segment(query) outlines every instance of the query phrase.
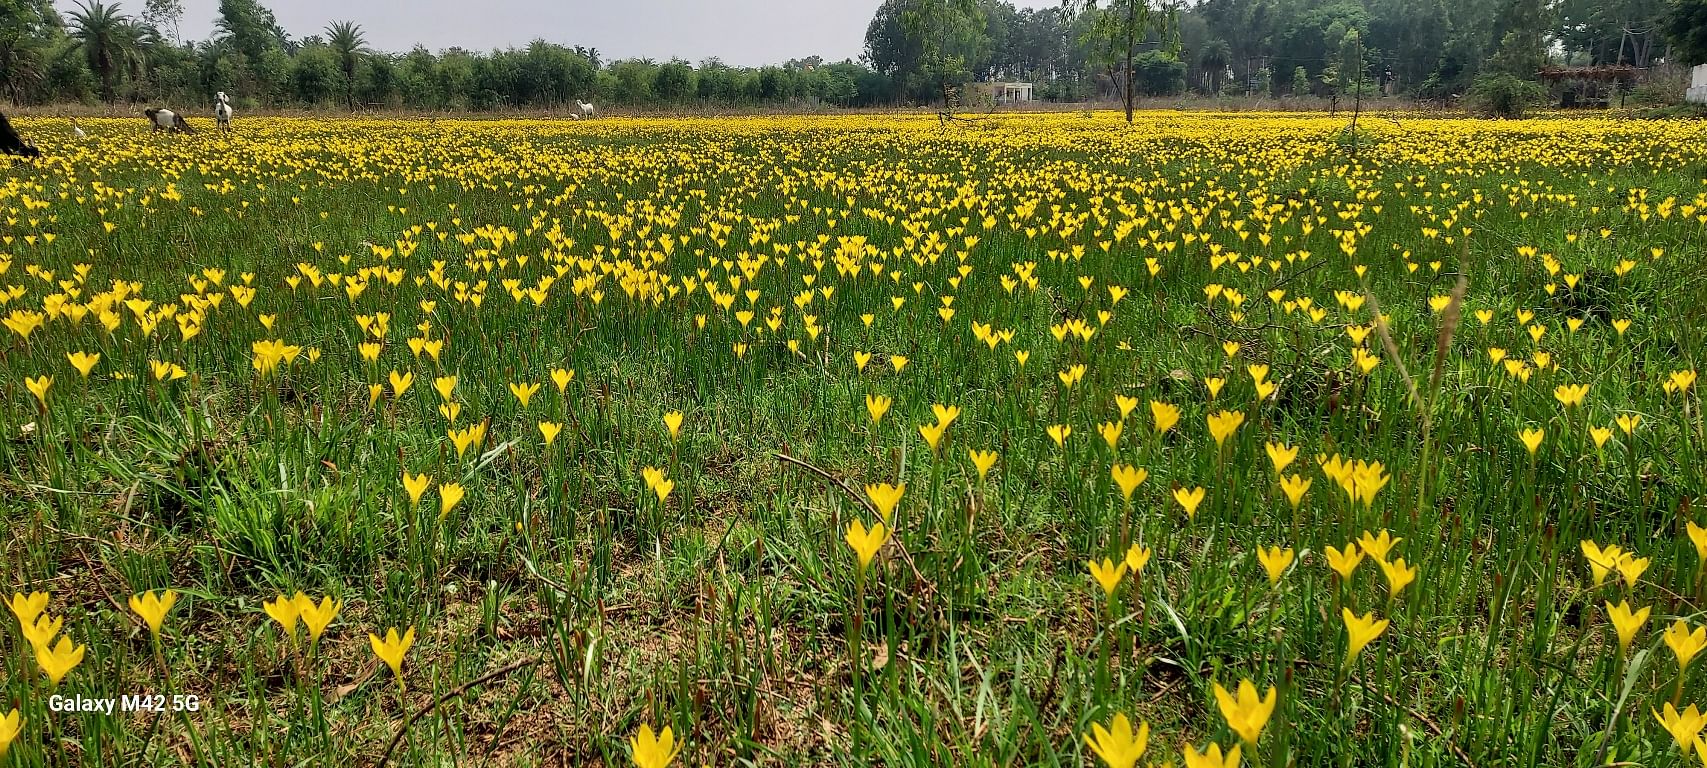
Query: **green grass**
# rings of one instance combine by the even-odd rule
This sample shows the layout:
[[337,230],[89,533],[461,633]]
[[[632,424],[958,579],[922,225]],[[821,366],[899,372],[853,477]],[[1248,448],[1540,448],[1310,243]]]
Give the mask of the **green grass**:
[[[1277,686],[1280,701],[1246,765],[1688,765],[1649,710],[1703,701],[1699,669],[1682,674],[1660,635],[1675,619],[1701,624],[1703,569],[1685,529],[1702,495],[1703,422],[1696,390],[1662,391],[1672,372],[1697,369],[1703,338],[1704,127],[1673,122],[1368,120],[1354,157],[1330,117],[1163,113],[1129,128],[1109,114],[999,117],[944,129],[928,118],[886,116],[614,121],[242,121],[235,136],[150,137],[128,121],[83,121],[92,138],[73,145],[59,120],[18,121],[51,158],[8,168],[0,189],[0,289],[17,286],[0,318],[70,302],[97,305],[77,320],[59,314],[0,348],[4,580],[17,591],[45,590],[86,657],[56,690],[99,697],[151,692],[199,696],[195,714],[50,714],[50,686],[14,621],[3,634],[4,695],[26,720],[6,759],[20,765],[374,763],[396,764],[627,764],[629,738],[644,722],[686,737],[681,764],[1083,765],[1095,761],[1080,735],[1119,712],[1151,724],[1150,760],[1180,762],[1180,745],[1236,744],[1211,686]],[[1394,598],[1372,556],[1342,585],[1322,553],[1385,527],[1420,576]],[[851,520],[874,523],[862,485],[906,482],[889,542],[863,579],[843,534]],[[261,604],[299,590],[344,604],[313,652],[284,637]],[[1382,463],[1390,479],[1371,504],[1355,503],[1319,468],[1317,454]],[[172,316],[147,334],[137,311],[107,300],[116,279],[182,314],[220,294],[188,341]],[[1636,585],[1594,584],[1578,542],[1587,539],[1652,559]],[[1155,554],[1107,603],[1085,566],[1139,541]],[[167,587],[182,594],[159,643],[169,681],[127,597]],[[1279,489],[1264,443],[1300,448],[1289,469],[1314,483],[1296,514]],[[459,457],[433,379],[455,374],[456,428],[488,423],[486,440]],[[416,626],[400,689],[365,636]],[[1603,601],[1654,609],[1630,653],[1620,653]],[[1342,606],[1392,622],[1349,666]],[[274,375],[257,375],[252,344],[275,339],[304,349]],[[379,267],[360,295],[301,278],[300,264],[347,275]],[[1296,549],[1296,565],[1271,587],[1254,552],[1270,544]],[[1446,335],[1430,303],[1463,278],[1462,323]],[[938,403],[962,409],[934,454],[919,434]],[[1128,505],[1109,474],[1116,462],[1150,472]],[[1204,419],[1226,408],[1246,420],[1218,450]],[[1179,406],[1179,426],[1153,435],[1149,401]],[[1097,427],[1121,418],[1116,396],[1138,400],[1113,449]],[[461,483],[467,496],[440,521],[437,484]],[[435,480],[417,509],[402,488],[405,471]],[[1189,520],[1171,490],[1202,486],[1207,498]],[[1247,365],[1269,365],[1275,394],[1259,401]],[[1562,407],[1555,386],[1589,384],[1582,406]],[[1489,359],[1492,347],[1528,364],[1527,381]],[[1014,335],[992,349],[973,335],[974,321]],[[65,357],[80,350],[103,356],[84,380]],[[540,303],[510,296],[545,277],[557,277]],[[651,466],[675,483],[662,503],[643,477]],[[1001,453],[986,479],[966,457],[972,449]],[[866,415],[868,393],[895,398],[881,423]],[[150,360],[180,364],[186,378],[156,382]],[[439,359],[411,352],[409,338],[444,340]],[[1077,319],[1096,332],[1058,342],[1054,330]],[[1531,427],[1547,434],[1533,457],[1517,436]],[[385,312],[389,331],[375,335],[355,319]],[[1205,294],[1211,283],[1242,293],[1242,306]],[[1353,366],[1357,346],[1381,360],[1367,375]],[[415,376],[401,398],[386,383],[391,371]],[[1632,435],[1611,426],[1618,414],[1642,415]],[[44,406],[25,383],[53,375]],[[679,441],[663,425],[668,411],[684,412]],[[734,299],[726,311],[706,295],[711,282]],[[508,387],[541,384],[525,408]],[[537,422],[565,425],[547,447]],[[549,373],[576,371],[561,394]],[[486,280],[481,303],[457,299]],[[1598,449],[1587,427],[1614,429]]]

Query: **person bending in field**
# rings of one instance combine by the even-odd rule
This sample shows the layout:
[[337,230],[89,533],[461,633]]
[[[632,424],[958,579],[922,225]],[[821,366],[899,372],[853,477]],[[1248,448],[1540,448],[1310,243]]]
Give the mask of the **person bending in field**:
[[181,116],[168,109],[162,108],[151,108],[144,111],[145,116],[151,121],[153,132],[167,131],[187,134],[194,133],[185,119]]
[[41,152],[32,145],[25,143],[4,115],[0,112],[0,154],[13,155],[29,158],[41,157]]

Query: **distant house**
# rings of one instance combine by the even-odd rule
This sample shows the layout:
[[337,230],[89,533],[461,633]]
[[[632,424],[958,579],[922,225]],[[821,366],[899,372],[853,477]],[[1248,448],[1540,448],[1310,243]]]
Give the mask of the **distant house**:
[[1625,64],[1579,67],[1545,67],[1537,75],[1546,84],[1561,108],[1605,108],[1613,106],[1613,95],[1621,97],[1640,82],[1647,71]]
[[1686,92],[1686,100],[1693,103],[1707,104],[1707,63],[1693,67],[1690,86]]
[[1033,101],[1033,84],[1028,82],[994,82],[986,84],[993,99],[998,104],[1020,103]]

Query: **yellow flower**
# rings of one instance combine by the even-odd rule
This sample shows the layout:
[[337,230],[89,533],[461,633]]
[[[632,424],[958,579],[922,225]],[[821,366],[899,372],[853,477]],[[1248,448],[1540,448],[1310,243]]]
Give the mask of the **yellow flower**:
[[638,733],[630,738],[631,758],[636,768],[667,768],[676,758],[682,750],[682,744],[676,742],[671,727],[666,725],[656,737],[649,724],[643,724]]
[[1610,619],[1615,629],[1622,651],[1628,652],[1635,636],[1651,615],[1651,607],[1645,607],[1633,612],[1625,600],[1616,605],[1607,601],[1605,605]]
[[1347,663],[1354,661],[1358,654],[1371,642],[1380,636],[1388,628],[1390,621],[1383,619],[1374,619],[1372,612],[1359,617],[1348,608],[1342,608],[1342,619],[1347,629],[1348,639]]
[[434,387],[443,401],[448,402],[452,399],[452,395],[457,385],[457,377],[453,375],[437,377],[434,382]]
[[1046,432],[1057,445],[1059,447],[1064,448],[1064,441],[1072,434],[1072,430],[1069,425],[1059,424],[1054,424],[1047,427]]
[[401,398],[408,390],[412,385],[414,378],[412,372],[407,372],[400,374],[395,370],[391,370],[388,377],[394,398]]
[[1219,448],[1223,446],[1226,438],[1232,435],[1244,422],[1245,418],[1243,412],[1225,411],[1226,410],[1207,416],[1208,427]]
[[1640,425],[1642,418],[1639,414],[1620,414],[1615,418],[1615,422],[1618,426],[1627,436],[1632,435],[1635,429]]
[[537,426],[546,445],[551,446],[563,428],[563,424],[555,422],[545,421],[539,421]]
[[933,454],[937,451],[942,437],[948,425],[937,423],[934,424],[923,424],[919,426],[919,432],[927,443]]
[[984,480],[988,473],[1000,456],[994,451],[982,451],[969,449],[969,455],[977,471],[980,480]]
[[1597,449],[1603,448],[1605,444],[1611,437],[1613,433],[1610,427],[1591,426],[1589,428],[1590,435]]
[[1298,447],[1290,447],[1282,443],[1269,442],[1265,444],[1265,451],[1270,459],[1276,473],[1277,477],[1295,460],[1299,452]]
[[59,632],[63,624],[63,617],[53,617],[44,613],[38,616],[33,622],[21,624],[21,631],[27,642],[33,646],[44,646],[50,643]]
[[869,530],[856,518],[850,524],[845,535],[845,540],[854,551],[858,559],[860,572],[864,572],[879,550],[887,540],[889,533],[882,522],[875,522]]
[[341,610],[342,604],[329,597],[323,597],[318,606],[311,598],[299,592],[294,599],[297,604],[300,617],[313,642],[318,642],[325,630]]
[[1663,635],[1664,642],[1673,652],[1681,672],[1686,669],[1691,661],[1707,644],[1707,628],[1697,628],[1692,632],[1685,620],[1679,619],[1667,629]]
[[1112,596],[1126,572],[1127,567],[1124,560],[1117,564],[1106,557],[1101,563],[1093,560],[1087,562],[1087,566],[1092,576],[1101,586],[1107,595]]
[[1698,525],[1690,520],[1687,524],[1687,532],[1700,561],[1707,562],[1707,528]]
[[1588,384],[1580,385],[1560,385],[1555,388],[1554,395],[1559,402],[1567,408],[1572,408],[1581,404],[1589,390]]
[[1616,567],[1627,586],[1634,588],[1638,582],[1641,575],[1651,563],[1651,558],[1638,558],[1630,553],[1625,553],[1618,561]]
[[1658,711],[1650,710],[1656,719],[1674,739],[1685,756],[1689,753],[1704,725],[1707,725],[1707,714],[1703,714],[1693,703],[1680,713],[1672,703],[1668,702],[1664,704],[1664,714]]
[[893,370],[898,373],[908,364],[910,358],[900,355],[891,355],[890,360]]
[[1390,597],[1396,597],[1403,589],[1417,578],[1418,569],[1413,566],[1408,568],[1404,558],[1397,558],[1391,563],[1383,559],[1377,558],[1376,562],[1385,575],[1389,588]]
[[1526,448],[1529,454],[1533,457],[1537,452],[1545,436],[1544,430],[1539,428],[1534,429],[1525,429],[1519,433],[1520,440]]
[[465,490],[459,483],[443,483],[439,487],[441,506],[439,518],[443,520],[459,503],[464,498]]
[[375,655],[383,661],[391,669],[401,688],[403,687],[402,666],[405,657],[415,641],[415,628],[411,625],[400,638],[395,627],[389,628],[384,640],[369,632],[370,645]]
[[932,404],[933,415],[936,417],[938,425],[944,429],[951,425],[958,417],[962,410],[957,406],[946,406],[939,404]]
[[1330,546],[1325,547],[1325,554],[1329,567],[1344,581],[1350,581],[1355,571],[1364,558],[1364,552],[1358,549],[1355,543],[1348,543],[1342,551]]
[[898,503],[906,491],[906,483],[893,486],[887,483],[867,484],[864,489],[868,497],[876,507],[883,521],[887,522],[892,520],[894,511]]
[[1278,692],[1272,685],[1260,699],[1255,685],[1248,679],[1241,679],[1236,697],[1217,682],[1213,684],[1213,691],[1220,711],[1230,727],[1248,745],[1255,746],[1266,723],[1272,714],[1278,701]]
[[1112,478],[1119,486],[1125,500],[1130,501],[1135,491],[1148,477],[1147,470],[1123,464],[1115,464],[1111,469]]
[[35,620],[45,609],[49,602],[49,595],[45,592],[33,592],[27,596],[20,593],[15,593],[8,604],[8,606],[21,625],[26,626],[33,624]]
[[1299,508],[1301,501],[1312,485],[1313,481],[1298,475],[1288,475],[1280,480],[1280,486],[1295,511]]
[[56,687],[83,660],[86,650],[84,645],[73,645],[69,638],[61,637],[57,646],[50,648],[44,643],[35,646],[35,653],[38,666]]
[[674,484],[674,480],[660,478],[652,484],[652,489],[657,497],[661,505],[665,503],[668,497],[673,490]]
[[561,394],[565,391],[568,385],[573,379],[576,372],[572,369],[560,369],[553,369],[550,374],[552,381]]
[[1294,550],[1290,548],[1282,548],[1278,546],[1273,546],[1266,548],[1258,548],[1257,553],[1259,561],[1266,573],[1271,585],[1278,584],[1284,574],[1295,558]]
[[1225,384],[1225,379],[1221,377],[1209,377],[1204,379],[1204,383],[1208,391],[1209,399],[1213,400],[1218,396],[1219,392]]
[[684,418],[683,414],[680,410],[667,412],[664,416],[663,419],[672,440],[678,440],[680,431]]
[[184,378],[189,374],[182,367],[174,363],[151,360],[149,362],[151,374],[156,381],[172,381]]
[[282,595],[274,601],[262,603],[266,613],[283,628],[284,634],[288,637],[294,637],[295,626],[301,615],[300,605],[293,599]]
[[1615,545],[1609,545],[1602,550],[1593,540],[1583,540],[1579,545],[1591,569],[1595,587],[1602,585],[1610,571],[1616,568],[1623,555],[1622,549]]
[[1133,768],[1146,751],[1149,737],[1149,724],[1141,721],[1138,729],[1134,731],[1128,718],[1122,713],[1116,713],[1107,729],[1100,723],[1092,723],[1092,733],[1082,734],[1085,744],[1110,768]]
[[67,357],[72,366],[77,370],[82,377],[87,378],[101,358],[99,353],[91,354],[79,351],[74,353],[68,353]]
[[15,707],[6,715],[0,718],[0,758],[4,758],[8,752],[11,745],[16,739],[22,729],[23,721],[19,711]]
[[1235,745],[1224,754],[1218,744],[1211,743],[1201,754],[1189,744],[1185,745],[1182,754],[1186,768],[1237,768],[1240,762],[1240,745]]
[[1393,547],[1403,540],[1402,538],[1395,538],[1384,528],[1378,535],[1372,535],[1369,531],[1364,531],[1358,541],[1360,548],[1367,554],[1379,560],[1386,560],[1387,556]]
[[1179,422],[1180,412],[1177,407],[1164,402],[1151,400],[1149,406],[1152,414],[1155,434],[1160,435],[1164,434]]
[[890,409],[893,403],[892,398],[886,396],[868,394],[865,398],[865,405],[873,424],[880,423],[882,418]]
[[509,390],[518,401],[523,408],[528,407],[531,397],[539,391],[541,385],[537,383],[509,383]]
[[44,408],[47,402],[47,393],[53,382],[53,377],[45,375],[37,378],[26,377],[25,381],[27,389],[36,397]]
[[147,592],[129,597],[129,607],[145,621],[154,635],[158,636],[166,615],[174,606],[178,596],[173,590],[166,590],[158,595],[152,592]]
[[423,494],[433,485],[433,481],[427,474],[413,475],[406,471],[403,475],[403,483],[412,505],[418,505]]
[[1206,487],[1197,487],[1189,489],[1181,487],[1174,489],[1173,494],[1175,500],[1185,511],[1189,520],[1194,520],[1196,511],[1206,495]]
[[1105,441],[1111,451],[1118,449],[1118,442],[1123,430],[1124,422],[1116,421],[1111,422],[1105,422],[1099,425],[1099,432]]
[[1153,554],[1152,550],[1135,543],[1129,547],[1125,556],[1124,563],[1135,576],[1143,571]]

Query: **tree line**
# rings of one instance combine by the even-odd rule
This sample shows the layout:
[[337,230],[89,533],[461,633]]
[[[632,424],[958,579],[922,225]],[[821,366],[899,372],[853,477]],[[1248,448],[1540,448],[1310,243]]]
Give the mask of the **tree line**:
[[623,106],[828,104],[847,107],[977,100],[983,91],[968,84],[983,81],[1032,82],[1037,99],[1071,102],[1182,94],[1339,97],[1384,94],[1439,99],[1497,86],[1528,90],[1541,65],[1650,65],[1707,58],[1707,0],[1196,0],[1065,0],[1058,6],[1019,9],[1007,0],[884,0],[868,24],[862,58],[830,63],[816,56],[762,67],[733,67],[716,60],[604,59],[597,48],[535,40],[525,46],[483,52],[462,49],[375,51],[359,25],[337,20],[303,37],[292,37],[259,0],[220,0],[214,35],[205,41],[181,39],[182,0],[148,0],[133,14],[118,2],[84,0],[63,15],[47,0],[0,0],[0,96],[18,103],[202,103],[215,91],[234,93],[240,107],[325,106],[434,110],[553,109],[582,99]]

